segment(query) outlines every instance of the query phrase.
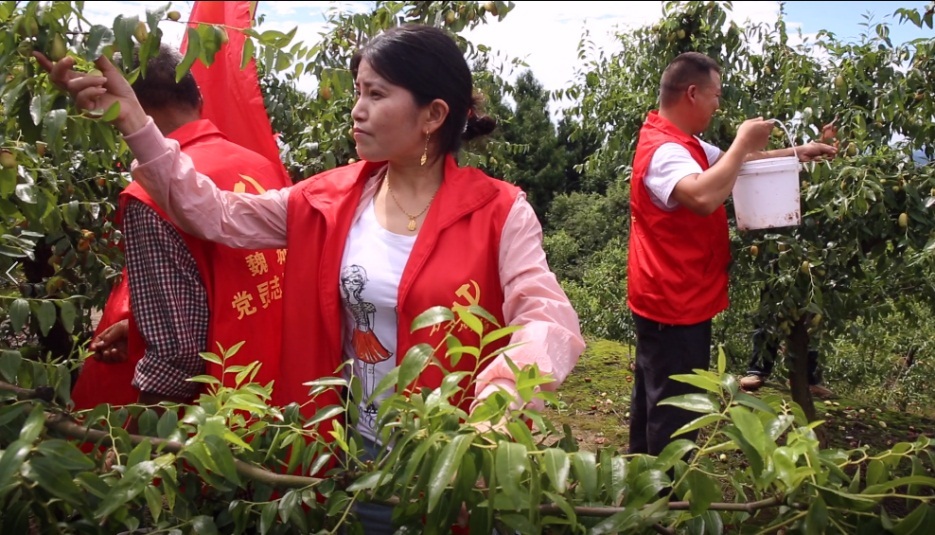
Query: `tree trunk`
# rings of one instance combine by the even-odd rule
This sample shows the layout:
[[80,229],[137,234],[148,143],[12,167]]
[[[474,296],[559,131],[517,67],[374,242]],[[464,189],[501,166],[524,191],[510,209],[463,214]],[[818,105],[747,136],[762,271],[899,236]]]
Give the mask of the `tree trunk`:
[[817,414],[811,393],[809,389],[808,364],[808,356],[809,338],[805,314],[793,323],[792,329],[787,341],[786,350],[788,354],[790,389],[793,401],[799,404],[810,422],[817,420]]
[[[807,323],[810,316],[806,314],[794,322],[787,344],[786,350],[788,353],[790,388],[793,401],[801,407],[808,421],[812,422],[819,420],[809,386],[808,360],[809,338]],[[827,435],[823,427],[818,426],[815,430],[821,448],[827,447]]]

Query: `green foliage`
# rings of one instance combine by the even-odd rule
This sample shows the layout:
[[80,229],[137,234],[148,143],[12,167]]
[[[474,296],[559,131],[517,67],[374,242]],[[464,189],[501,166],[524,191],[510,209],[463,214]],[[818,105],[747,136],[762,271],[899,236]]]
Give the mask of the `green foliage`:
[[[702,370],[672,379],[695,385],[700,391],[665,402],[699,414],[680,431],[704,427],[706,440],[699,444],[677,439],[657,457],[616,454],[612,448],[581,452],[568,432],[557,429],[528,403],[540,399],[555,405],[555,395],[538,389],[549,380],[532,367],[516,369],[518,397],[527,403],[526,408],[510,411],[510,397],[500,392],[480,402],[469,415],[451,402],[459,396],[461,374],[450,375],[437,390],[404,391],[417,374],[436,364],[434,348],[414,347],[377,390],[391,392],[378,414],[382,440],[393,447],[366,461],[349,398],[304,420],[294,405],[280,409],[267,407],[271,387],[249,383],[257,365],[222,370],[239,376],[237,387],[225,387],[216,378],[199,378],[209,386],[196,405],[100,407],[72,414],[52,398],[36,399],[36,391],[0,382],[0,522],[7,533],[31,525],[42,531],[105,533],[142,529],[183,532],[284,533],[355,528],[354,503],[374,501],[394,504],[393,525],[417,532],[446,534],[466,510],[470,531],[481,533],[507,529],[525,533],[653,532],[662,529],[690,533],[733,531],[741,524],[757,523],[768,532],[785,526],[797,531],[876,532],[883,530],[923,533],[935,526],[928,504],[935,485],[930,475],[935,451],[929,438],[900,443],[883,452],[820,449],[814,429],[797,406],[776,397],[757,398],[741,392],[721,353],[717,372]],[[484,310],[435,308],[417,318],[414,328],[427,328],[457,320],[449,328],[480,323]],[[334,377],[308,383],[312,396],[327,390],[359,391],[359,379]],[[717,464],[728,454],[744,459],[741,471],[718,473]],[[17,367],[16,377],[35,362],[0,359],[5,379]],[[222,364],[237,351],[237,347],[203,357]],[[514,331],[495,327],[483,338],[488,344]],[[906,504],[899,514],[882,507],[895,498]],[[134,422],[139,434],[127,433],[128,422]],[[62,376],[52,365],[45,377]],[[346,415],[329,426],[322,425],[337,415]]]
[[[577,99],[568,114],[580,128],[579,136],[599,135],[603,144],[580,165],[583,187],[601,192],[617,181],[627,181],[638,133],[646,113],[656,107],[659,80],[665,66],[680,53],[691,50],[707,53],[722,65],[723,104],[703,138],[726,149],[742,119],[758,116],[779,119],[791,128],[795,145],[818,139],[823,125],[834,122],[841,154],[827,164],[809,164],[802,169],[802,224],[796,227],[741,232],[733,236],[735,264],[732,270],[732,285],[755,289],[741,292],[746,309],[732,311],[734,321],[724,332],[743,333],[763,324],[796,355],[810,345],[827,344],[860,317],[869,321],[889,312],[890,297],[912,291],[917,298],[929,303],[934,296],[929,276],[935,224],[931,212],[935,189],[931,143],[935,102],[926,88],[930,86],[935,38],[921,39],[903,45],[891,42],[887,25],[868,22],[856,42],[844,42],[828,32],[820,32],[814,42],[799,36],[795,44],[783,20],[744,28],[726,20],[731,3],[699,2],[665,3],[663,18],[655,24],[619,34],[619,53],[590,49],[586,35],[578,49],[583,61],[578,83],[558,94]],[[932,17],[905,8],[898,12],[903,22],[927,26]],[[590,265],[589,250],[583,247],[578,257],[568,258],[571,265]],[[777,134],[769,148],[789,146],[789,140]],[[761,303],[747,295],[765,287],[766,297]],[[601,242],[603,227],[591,231],[586,239]],[[810,399],[796,398],[813,415]],[[601,300],[585,294],[584,306]],[[756,245],[758,255],[748,253]]]
[[541,219],[544,216],[553,198],[566,191],[564,170],[566,165],[548,110],[548,95],[534,76],[528,69],[520,75],[516,82],[513,94],[516,104],[511,120],[503,125],[503,140],[515,146],[520,146],[523,150],[512,157],[513,168],[510,173],[504,173],[503,178],[520,186],[527,193],[527,198]]

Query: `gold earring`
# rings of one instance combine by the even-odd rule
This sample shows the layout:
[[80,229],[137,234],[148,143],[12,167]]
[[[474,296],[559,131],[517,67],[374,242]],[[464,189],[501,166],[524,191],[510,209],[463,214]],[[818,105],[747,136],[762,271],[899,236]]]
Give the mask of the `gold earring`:
[[427,154],[430,137],[430,133],[426,132],[426,138],[424,151],[422,156],[421,157],[420,161],[420,165],[423,166],[426,164],[427,158]]

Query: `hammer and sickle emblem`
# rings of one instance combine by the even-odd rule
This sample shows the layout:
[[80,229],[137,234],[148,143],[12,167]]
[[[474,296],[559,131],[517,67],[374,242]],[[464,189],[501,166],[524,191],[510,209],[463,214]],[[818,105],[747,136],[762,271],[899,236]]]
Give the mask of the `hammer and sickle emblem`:
[[[466,302],[460,304],[463,306],[478,305],[480,300],[480,289],[478,283],[472,279],[470,282],[464,284],[455,292],[456,296],[464,300]],[[458,302],[453,303],[453,307],[458,306]],[[472,290],[472,285],[473,287],[473,293]]]
[[[244,174],[238,175],[245,181],[252,185],[259,194],[263,194],[266,190],[253,178],[249,176]],[[242,193],[246,192],[246,184],[243,182],[239,182],[235,184],[233,191],[237,193]]]

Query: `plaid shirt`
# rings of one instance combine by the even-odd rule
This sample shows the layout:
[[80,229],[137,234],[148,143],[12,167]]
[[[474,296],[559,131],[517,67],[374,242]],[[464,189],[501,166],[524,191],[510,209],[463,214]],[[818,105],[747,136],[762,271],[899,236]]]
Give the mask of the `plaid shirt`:
[[204,373],[205,364],[199,353],[206,349],[209,318],[207,295],[195,261],[177,230],[150,207],[134,198],[127,203],[124,216],[125,257],[128,268],[131,310],[146,345],[145,353],[137,365],[133,385],[143,392],[163,396],[186,399],[194,398],[200,392],[200,384],[187,381],[190,377]]

